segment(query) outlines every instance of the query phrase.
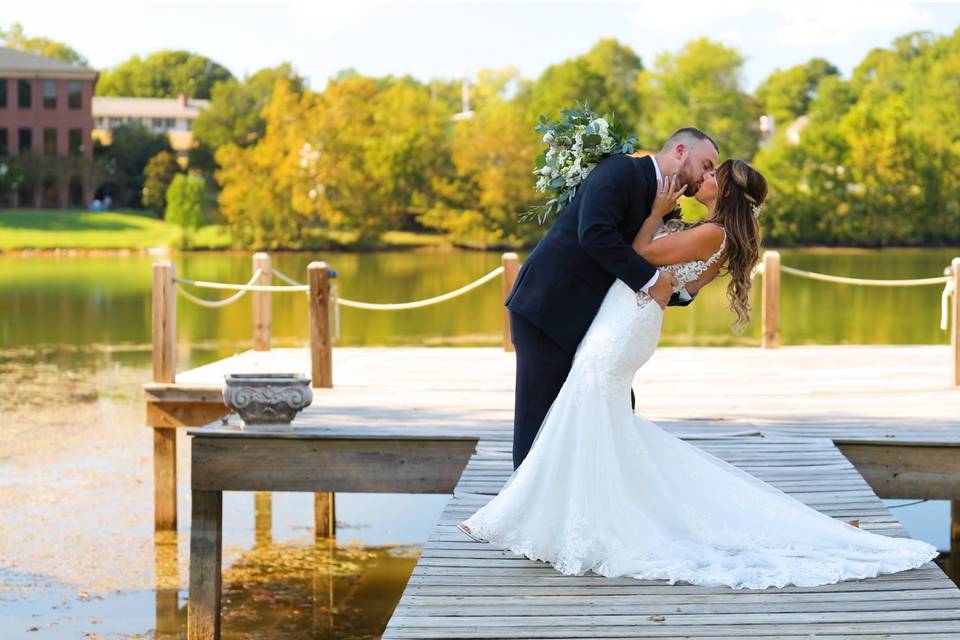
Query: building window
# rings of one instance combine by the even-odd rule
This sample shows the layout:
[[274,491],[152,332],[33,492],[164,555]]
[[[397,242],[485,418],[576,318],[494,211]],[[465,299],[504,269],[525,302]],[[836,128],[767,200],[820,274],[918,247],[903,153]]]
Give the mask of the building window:
[[111,129],[115,127],[119,126],[123,124],[123,117],[109,117],[109,125]]
[[68,109],[78,110],[82,108],[82,82],[78,80],[70,80],[68,83]]
[[0,78],[0,108],[7,108],[7,78]]
[[26,79],[20,79],[17,81],[18,91],[18,107],[24,109],[28,109],[32,108],[32,84],[30,80]]
[[18,132],[18,150],[19,154],[24,155],[29,154],[32,150],[32,128],[20,128]]
[[43,154],[49,156],[57,155],[57,129],[53,128],[45,128],[43,131]]
[[83,154],[83,138],[81,129],[70,129],[68,133],[69,154],[73,156],[78,156]]
[[57,109],[57,84],[56,80],[44,80],[42,85],[43,89],[43,105],[44,109]]
[[20,182],[17,191],[17,205],[20,207],[34,207],[34,184],[31,179],[28,177]]
[[0,157],[9,155],[8,128],[0,128]]
[[171,129],[175,128],[176,124],[176,122],[175,118],[166,118],[165,120],[165,124],[166,128]]
[[192,120],[188,119],[186,121],[185,119],[186,129],[189,131],[193,130],[192,129]]
[[161,118],[153,118],[152,121],[152,126],[155,128],[162,128],[163,126],[163,119]]
[[45,208],[55,208],[59,207],[59,195],[57,182],[56,178],[52,176],[48,176],[43,180],[42,187],[42,206]]
[[83,179],[79,176],[71,176],[69,182],[69,187],[68,204],[72,207],[84,207],[83,186]]

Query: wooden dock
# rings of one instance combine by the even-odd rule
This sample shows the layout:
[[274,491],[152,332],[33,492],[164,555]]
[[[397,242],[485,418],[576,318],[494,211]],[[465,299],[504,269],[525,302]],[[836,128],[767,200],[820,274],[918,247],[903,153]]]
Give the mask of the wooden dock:
[[[738,591],[653,581],[562,576],[546,565],[518,558],[463,536],[454,525],[495,494],[510,472],[514,355],[495,349],[335,349],[333,350],[334,388],[315,390],[315,403],[298,421],[298,428],[329,431],[332,438],[340,431],[397,429],[477,438],[476,450],[456,484],[455,491],[427,544],[385,633],[384,638],[495,637],[510,638],[585,637],[960,638],[960,592],[935,564],[889,576],[820,587]],[[877,496],[960,498],[960,391],[952,383],[949,346],[915,347],[792,347],[768,350],[741,348],[662,348],[636,378],[637,410],[666,428],[838,519],[859,518],[863,528],[894,536],[909,535]],[[156,410],[188,407],[195,412],[218,409],[220,383],[226,371],[310,371],[309,353],[304,348],[248,352],[176,375],[175,383],[145,385]]]

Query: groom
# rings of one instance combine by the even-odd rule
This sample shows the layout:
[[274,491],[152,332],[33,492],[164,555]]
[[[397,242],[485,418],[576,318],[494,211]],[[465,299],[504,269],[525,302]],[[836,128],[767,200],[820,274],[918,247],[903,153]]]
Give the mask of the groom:
[[685,196],[693,196],[718,160],[718,146],[708,135],[693,127],[677,130],[656,155],[639,158],[620,154],[603,159],[591,172],[524,263],[505,303],[509,310],[511,333],[517,360],[513,452],[514,469],[525,459],[549,408],[571,369],[574,352],[595,316],[610,285],[618,278],[635,291],[649,294],[660,306],[689,304],[691,297],[672,294],[677,279],[669,272],[657,269],[634,251],[632,241],[649,213],[662,176],[679,175],[681,184],[688,184]]

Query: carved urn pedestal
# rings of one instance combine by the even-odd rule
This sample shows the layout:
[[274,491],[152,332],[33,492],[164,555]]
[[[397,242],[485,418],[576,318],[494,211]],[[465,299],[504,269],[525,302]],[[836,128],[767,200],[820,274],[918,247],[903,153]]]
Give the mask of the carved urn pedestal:
[[302,374],[226,374],[225,378],[224,401],[227,407],[238,414],[243,422],[243,428],[277,430],[290,430],[293,418],[304,408],[310,405],[312,398],[310,379]]

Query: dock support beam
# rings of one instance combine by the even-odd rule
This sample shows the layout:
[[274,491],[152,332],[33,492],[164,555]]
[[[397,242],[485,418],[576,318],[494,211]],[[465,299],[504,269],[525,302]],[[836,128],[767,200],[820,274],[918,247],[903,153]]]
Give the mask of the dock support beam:
[[315,538],[319,540],[335,538],[336,534],[335,513],[335,496],[333,492],[317,492],[314,494],[315,518]]
[[[511,291],[516,280],[519,268],[519,259],[518,254],[511,252],[502,254],[502,265],[504,269],[502,276],[502,296],[501,301],[505,299]],[[503,347],[505,352],[511,352],[515,351],[512,340],[508,309],[504,306],[502,319],[503,327]]]
[[[253,350],[258,351],[269,351],[271,338],[271,291],[253,291],[252,295],[253,319]],[[253,255],[252,270],[255,274],[259,268],[261,275],[253,284],[268,286],[272,284],[271,262],[269,254],[262,252],[258,252]]]
[[[153,382],[175,383],[176,329],[176,315],[175,268],[173,262],[166,261],[153,264],[152,332],[153,338]],[[154,476],[155,530],[177,530],[176,430],[155,424],[148,424],[154,428]]]
[[762,322],[762,348],[777,348],[779,344],[779,314],[780,292],[780,254],[776,251],[765,251],[763,255]]
[[330,332],[330,317],[329,313],[330,293],[328,267],[325,262],[311,262],[308,266],[307,272],[309,288],[309,326],[311,365],[312,388],[332,388],[332,346]]

